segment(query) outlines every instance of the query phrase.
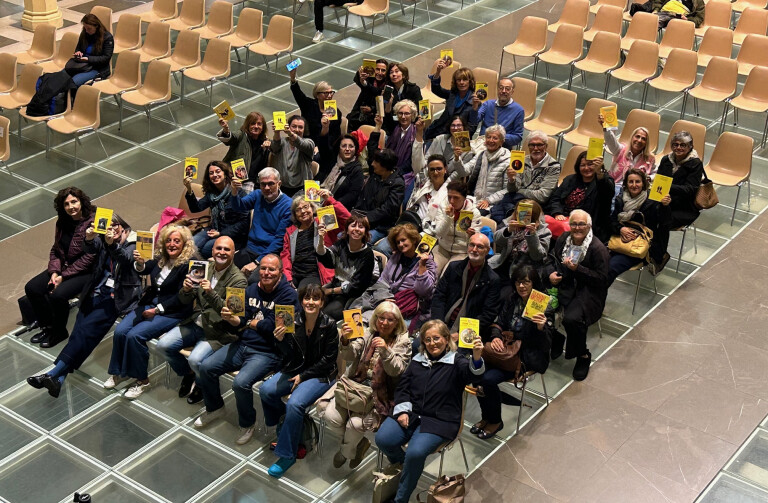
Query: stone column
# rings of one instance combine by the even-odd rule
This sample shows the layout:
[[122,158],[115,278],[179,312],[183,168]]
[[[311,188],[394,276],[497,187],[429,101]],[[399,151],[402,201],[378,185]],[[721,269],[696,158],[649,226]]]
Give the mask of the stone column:
[[63,17],[56,0],[24,0],[24,5],[25,9],[22,18],[22,27],[27,30],[33,31],[37,25],[44,24],[50,24],[60,28],[63,24]]

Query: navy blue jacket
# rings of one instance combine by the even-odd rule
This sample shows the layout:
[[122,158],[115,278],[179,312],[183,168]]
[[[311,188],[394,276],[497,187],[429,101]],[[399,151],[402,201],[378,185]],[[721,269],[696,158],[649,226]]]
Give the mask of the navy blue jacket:
[[258,282],[250,284],[246,290],[246,303],[245,316],[241,318],[241,327],[247,326],[247,322],[255,318],[259,319],[256,329],[246,328],[240,337],[241,343],[258,351],[270,353],[277,353],[274,336],[275,322],[275,305],[283,305],[298,306],[297,292],[283,275],[273,291],[269,293],[260,288]]
[[83,246],[86,253],[92,253],[97,255],[96,263],[89,281],[85,284],[80,296],[80,310],[86,313],[90,312],[93,306],[92,302],[94,289],[102,282],[106,268],[110,265],[109,258],[114,267],[112,274],[115,282],[114,293],[115,307],[120,315],[124,315],[135,307],[141,292],[141,284],[138,274],[133,267],[133,253],[135,249],[135,242],[125,242],[121,247],[114,243],[108,246],[102,238],[98,236],[91,241],[85,240]]

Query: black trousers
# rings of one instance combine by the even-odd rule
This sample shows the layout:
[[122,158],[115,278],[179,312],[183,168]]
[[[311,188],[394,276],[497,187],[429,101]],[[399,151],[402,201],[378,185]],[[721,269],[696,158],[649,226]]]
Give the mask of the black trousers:
[[25,287],[25,293],[31,305],[40,326],[48,327],[57,332],[65,330],[69,315],[69,300],[79,295],[89,278],[89,274],[81,274],[65,279],[53,292],[49,291],[50,274],[46,270],[28,281]]

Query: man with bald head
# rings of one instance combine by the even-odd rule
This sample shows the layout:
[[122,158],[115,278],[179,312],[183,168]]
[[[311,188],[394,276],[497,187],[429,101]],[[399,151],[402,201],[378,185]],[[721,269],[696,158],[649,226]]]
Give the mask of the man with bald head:
[[[237,340],[237,330],[221,318],[221,312],[225,304],[227,287],[246,288],[248,280],[233,263],[235,248],[234,242],[228,236],[221,236],[214,243],[212,253],[213,263],[209,265],[206,277],[198,281],[188,275],[178,296],[182,303],[189,304],[196,301],[193,316],[161,337],[157,345],[158,351],[163,354],[171,367],[182,379],[178,396],[183,397],[189,394],[187,401],[191,404],[202,401],[202,393],[197,386],[191,390],[202,361],[224,345]],[[178,352],[186,347],[193,347],[190,357],[186,358]]]
[[432,319],[439,319],[445,322],[451,330],[455,340],[458,336],[459,317],[480,319],[480,334],[485,342],[490,342],[490,326],[496,319],[500,306],[500,294],[501,284],[499,276],[491,269],[487,262],[487,257],[490,250],[490,241],[483,233],[475,232],[469,239],[467,256],[464,260],[449,263],[438,283],[432,302],[431,313]]

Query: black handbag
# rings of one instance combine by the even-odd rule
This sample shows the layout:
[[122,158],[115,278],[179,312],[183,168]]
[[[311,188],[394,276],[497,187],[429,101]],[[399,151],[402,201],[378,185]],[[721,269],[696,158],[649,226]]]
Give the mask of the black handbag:
[[88,72],[92,70],[92,67],[88,61],[83,61],[72,58],[67,61],[65,65],[64,70],[72,77],[78,74]]

